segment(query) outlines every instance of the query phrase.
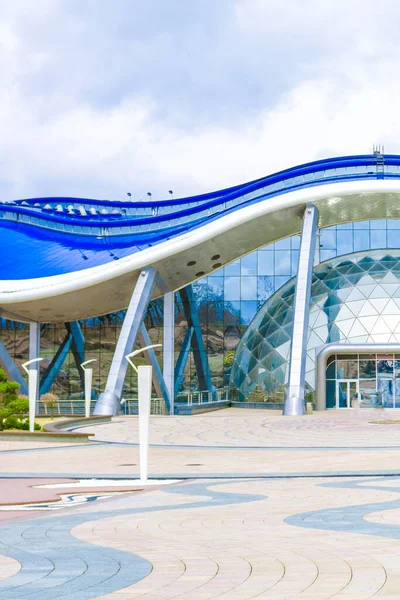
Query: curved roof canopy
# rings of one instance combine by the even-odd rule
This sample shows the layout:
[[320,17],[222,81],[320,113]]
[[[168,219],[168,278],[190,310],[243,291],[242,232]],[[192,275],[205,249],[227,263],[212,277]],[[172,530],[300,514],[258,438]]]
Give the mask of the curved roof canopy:
[[144,266],[154,266],[159,272],[161,278],[154,295],[160,295],[166,289],[176,290],[252,251],[276,240],[299,232],[306,203],[313,202],[319,208],[319,227],[356,220],[383,218],[400,218],[400,156],[362,155],[323,160],[303,165],[248,183],[212,193],[180,199],[154,202],[119,202],[57,197],[0,202],[0,307],[4,314],[13,314],[16,318],[50,322],[75,320],[119,310],[127,306],[138,274]]

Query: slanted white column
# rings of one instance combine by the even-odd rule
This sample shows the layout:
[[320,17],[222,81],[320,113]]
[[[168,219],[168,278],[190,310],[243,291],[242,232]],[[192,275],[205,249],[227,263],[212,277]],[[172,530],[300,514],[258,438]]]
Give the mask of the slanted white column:
[[294,307],[294,316],[292,340],[290,357],[288,389],[283,412],[284,415],[301,415],[305,414],[304,397],[305,372],[307,343],[312,276],[317,237],[318,209],[313,205],[308,205],[304,213],[296,287]]
[[115,415],[119,414],[121,397],[127,369],[128,363],[125,357],[131,352],[137,338],[140,327],[144,317],[156,283],[156,270],[150,266],[141,271],[130,301],[116,347],[107,382],[105,391],[99,396],[93,414],[98,415]]
[[[29,342],[29,361],[36,359],[40,357],[40,323],[36,322],[31,322],[29,326],[30,327]],[[34,405],[37,413],[39,412],[40,367],[40,366],[40,362],[36,362],[30,363],[29,368],[30,371],[37,371],[30,380],[34,383],[35,388],[33,391],[32,387],[30,393],[34,393],[35,401]],[[30,383],[31,387],[34,384]]]
[[164,294],[164,311],[163,334],[163,374],[170,401],[170,414],[174,415],[174,370],[175,366],[174,353],[174,339],[175,317],[175,296],[174,292],[169,292]]

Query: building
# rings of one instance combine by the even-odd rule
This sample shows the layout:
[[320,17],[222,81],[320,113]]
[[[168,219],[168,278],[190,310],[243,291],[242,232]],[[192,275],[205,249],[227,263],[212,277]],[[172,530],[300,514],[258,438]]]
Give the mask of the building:
[[366,405],[400,406],[400,157],[375,152],[371,155],[332,158],[295,167],[246,184],[190,198],[140,202],[117,202],[55,197],[2,202],[0,209],[0,303],[2,320],[0,360],[13,378],[25,385],[19,367],[23,359],[40,355],[46,359],[42,364],[40,393],[53,389],[72,397],[82,396],[82,360],[96,357],[95,386],[98,395],[96,413],[118,413],[121,397],[134,394],[135,384],[124,357],[137,341],[143,346],[156,340],[163,343],[162,368],[158,366],[161,355],[146,355],[156,369],[155,394],[163,397],[169,409],[186,402],[190,394],[216,400],[229,388],[230,401],[285,408],[285,414],[302,414],[305,399],[313,401],[317,409],[349,407],[354,399]]

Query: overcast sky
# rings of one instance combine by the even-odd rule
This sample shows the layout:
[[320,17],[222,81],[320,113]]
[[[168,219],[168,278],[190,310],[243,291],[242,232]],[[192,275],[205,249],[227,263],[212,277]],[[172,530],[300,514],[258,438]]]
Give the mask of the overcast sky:
[[174,190],[175,197],[208,191],[251,180],[289,166],[333,155],[371,152],[374,141],[384,143],[386,152],[400,154],[400,0],[213,0],[0,0],[0,190],[2,199],[54,195],[125,199],[128,191],[139,200],[150,190],[156,199],[166,197],[169,189]]

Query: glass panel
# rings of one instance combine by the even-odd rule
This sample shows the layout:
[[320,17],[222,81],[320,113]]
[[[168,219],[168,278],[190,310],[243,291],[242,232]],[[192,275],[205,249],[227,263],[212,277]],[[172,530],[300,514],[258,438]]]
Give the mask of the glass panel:
[[336,408],[336,381],[331,380],[327,380],[326,383],[326,407],[329,408]]
[[368,379],[374,377],[376,377],[376,360],[361,360],[360,358],[359,365],[359,375],[360,379]]
[[352,232],[348,231],[337,231],[337,254],[339,255],[348,254],[353,252],[353,237]]
[[354,251],[356,252],[369,249],[369,231],[367,230],[358,230],[354,232]]
[[224,275],[227,276],[239,276],[240,274],[240,260],[238,260],[231,263],[231,264],[224,267]]
[[341,408],[347,408],[348,384],[347,380],[346,382],[338,382],[338,407]]
[[274,243],[275,250],[289,250],[290,248],[290,237],[278,241]]
[[376,229],[385,230],[386,228],[386,219],[379,219],[377,220],[371,220],[370,223],[370,228],[372,229]]
[[337,362],[337,379],[353,379],[358,378],[358,360],[348,360],[344,361],[339,359]]
[[380,406],[392,408],[393,406],[393,380],[388,378],[383,379],[382,377],[378,376],[378,402]]
[[241,274],[242,276],[251,275],[257,275],[257,252],[255,252],[251,254],[246,256],[241,259]]
[[379,356],[378,358],[377,369],[378,375],[379,375],[383,378],[392,378],[393,374],[393,356],[392,354],[391,359],[392,360],[384,359],[379,360]]
[[[291,246],[292,250],[301,248],[300,247],[300,239],[301,239],[299,235],[295,236],[294,235],[291,239]],[[400,224],[400,219],[399,222]]]
[[336,232],[335,230],[327,229],[322,229],[320,232],[320,247],[324,249],[325,250],[331,250],[336,249]]
[[[394,363],[394,375],[395,377],[400,379],[400,360],[395,360]],[[394,357],[397,358],[397,355]]]
[[336,365],[335,361],[333,361],[327,366],[326,371],[326,379],[335,379]]
[[275,251],[275,275],[291,275],[290,262],[290,252],[284,251]]
[[371,230],[370,232],[371,248],[372,249],[386,248],[386,230]]
[[353,402],[358,400],[359,398],[358,392],[357,390],[358,386],[358,382],[356,381],[350,381],[349,384],[349,399],[348,397],[349,403],[350,401],[349,407],[351,407]]
[[257,277],[241,277],[241,300],[257,300]]
[[378,396],[376,388],[376,382],[375,378],[370,380],[361,380],[359,383],[359,391],[361,403],[361,406],[378,406]]
[[240,300],[240,277],[225,277],[224,287],[225,289],[225,300]]
[[258,275],[274,275],[274,251],[260,251],[258,254]]
[[400,382],[399,380],[395,380],[393,383],[394,389],[394,396],[395,394],[394,403],[394,407],[396,408],[400,408]]

